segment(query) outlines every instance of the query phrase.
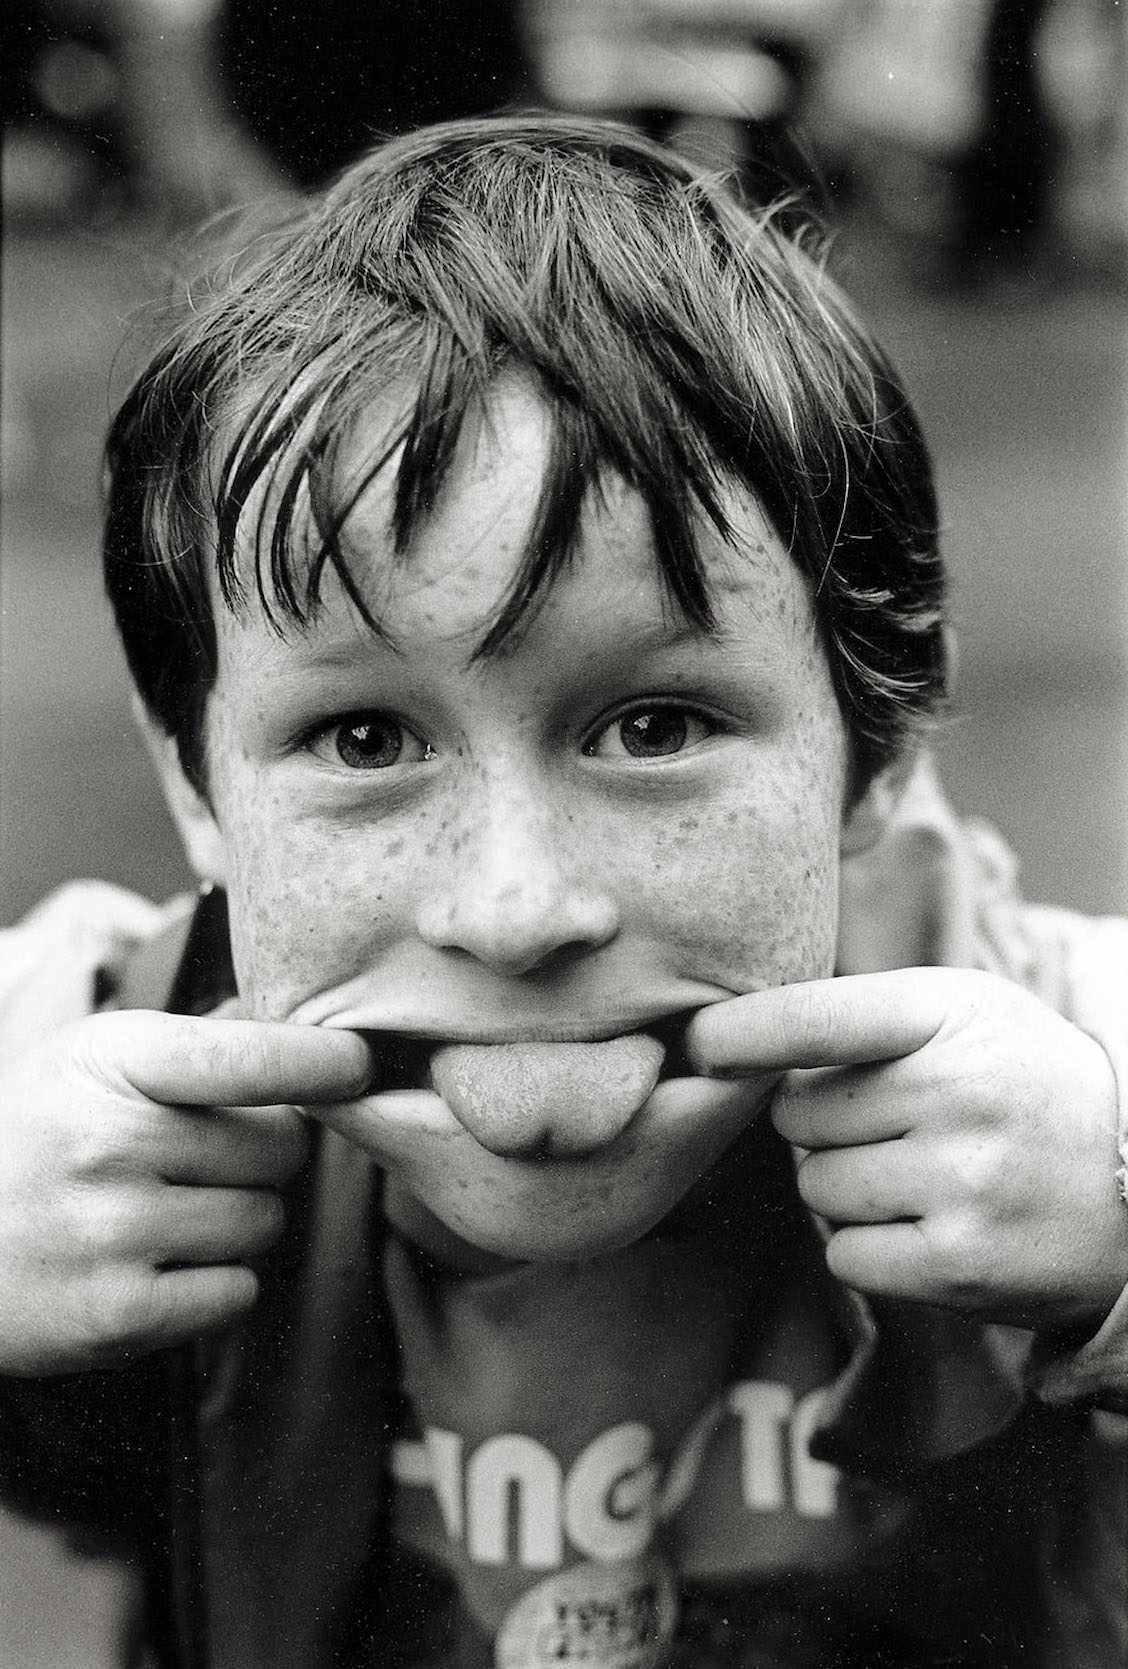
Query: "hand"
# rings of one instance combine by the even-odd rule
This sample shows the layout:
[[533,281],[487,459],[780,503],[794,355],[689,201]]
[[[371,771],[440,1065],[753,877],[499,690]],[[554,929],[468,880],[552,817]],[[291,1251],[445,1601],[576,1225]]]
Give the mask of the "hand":
[[951,969],[927,968],[838,978],[763,991],[702,1010],[692,1020],[686,1042],[699,1070],[725,1077],[782,1074],[771,1114],[780,1133],[799,1150],[798,1189],[805,1203],[831,1225],[826,1261],[833,1275],[855,1289],[963,1310],[993,1321],[1040,1329],[1095,1327],[1128,1281],[1128,1212],[1116,1189],[1117,1091],[1111,1064],[1101,1046],[1023,989],[993,975]]
[[258,1281],[248,1262],[270,1248],[282,1230],[283,1210],[278,1190],[301,1165],[307,1150],[306,1124],[292,1105],[356,1097],[372,1072],[367,1047],[357,1035],[310,1027],[140,1012],[96,1014],[64,1026],[22,1053],[0,1077],[0,1372],[28,1375],[78,1371],[176,1343],[234,1319],[254,1303]]

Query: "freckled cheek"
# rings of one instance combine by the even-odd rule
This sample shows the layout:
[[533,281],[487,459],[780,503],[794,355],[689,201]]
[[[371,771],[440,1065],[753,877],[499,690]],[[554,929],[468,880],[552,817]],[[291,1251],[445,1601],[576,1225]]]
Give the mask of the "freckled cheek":
[[364,970],[402,933],[410,880],[409,858],[403,838],[329,827],[321,823],[295,823],[272,813],[271,806],[248,807],[230,834],[229,898],[233,957],[239,990],[256,1017],[283,1018],[301,1001]]
[[635,848],[643,860],[634,869],[634,893],[623,876],[620,895],[636,931],[662,942],[670,959],[679,961],[679,971],[739,990],[827,976],[833,969],[837,929],[840,812],[833,773],[828,781],[789,775],[774,783],[760,779],[755,794],[729,796],[691,811],[675,813]]

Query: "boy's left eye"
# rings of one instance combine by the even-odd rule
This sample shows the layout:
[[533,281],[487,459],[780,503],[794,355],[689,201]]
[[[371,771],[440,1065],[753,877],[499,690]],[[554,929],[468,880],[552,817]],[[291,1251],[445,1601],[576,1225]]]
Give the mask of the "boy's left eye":
[[592,757],[649,760],[674,756],[715,734],[720,726],[707,715],[687,707],[670,705],[635,709],[619,716],[585,743],[583,752]]
[[383,770],[398,764],[407,764],[430,760],[435,756],[432,747],[390,714],[373,711],[350,713],[322,727],[310,740],[311,752],[330,763],[359,771]]

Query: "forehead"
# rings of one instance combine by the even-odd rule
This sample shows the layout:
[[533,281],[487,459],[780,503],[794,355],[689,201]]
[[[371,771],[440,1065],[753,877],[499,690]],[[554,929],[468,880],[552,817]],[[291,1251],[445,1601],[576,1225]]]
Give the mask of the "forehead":
[[[396,452],[354,497],[392,432],[397,414],[392,405],[374,407],[353,427],[336,454],[330,497],[352,505],[340,533],[341,554],[386,647],[405,650],[442,644],[471,658],[508,598],[534,527],[552,443],[552,415],[527,383],[515,377],[499,385],[481,414],[467,418],[436,503],[419,523],[406,552],[393,548]],[[525,643],[534,654],[552,638],[599,638],[629,630],[633,638],[738,639],[781,658],[809,649],[816,635],[808,586],[754,497],[734,487],[725,495],[731,542],[701,519],[697,540],[718,625],[715,634],[688,622],[671,599],[656,559],[650,513],[641,495],[608,472],[584,502],[576,553],[500,658],[507,659]],[[272,659],[290,650],[300,659],[309,651],[349,656],[360,638],[371,635],[332,569],[321,578],[321,605],[307,624],[267,633],[262,611],[254,606],[236,620],[220,609],[221,658],[269,638]],[[270,499],[266,499],[263,539],[270,542]],[[249,537],[243,537],[241,560],[250,566]],[[248,526],[259,516],[259,507],[248,506]]]

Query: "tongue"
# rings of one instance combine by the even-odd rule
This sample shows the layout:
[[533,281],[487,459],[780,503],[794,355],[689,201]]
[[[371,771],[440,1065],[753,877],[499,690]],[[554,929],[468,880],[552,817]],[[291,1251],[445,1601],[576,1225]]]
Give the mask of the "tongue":
[[454,1045],[439,1049],[430,1061],[434,1087],[463,1126],[491,1153],[509,1156],[578,1156],[596,1151],[617,1138],[655,1087],[664,1054],[663,1045],[648,1035],[634,1034],[600,1042]]

